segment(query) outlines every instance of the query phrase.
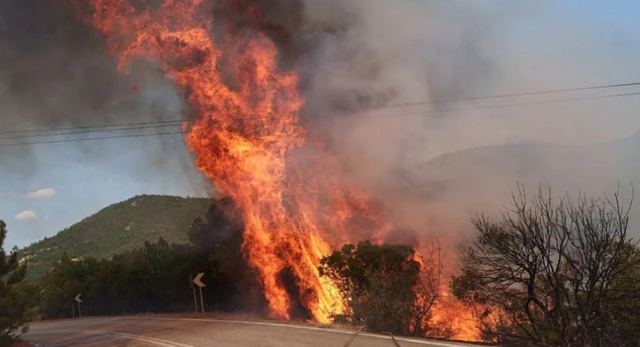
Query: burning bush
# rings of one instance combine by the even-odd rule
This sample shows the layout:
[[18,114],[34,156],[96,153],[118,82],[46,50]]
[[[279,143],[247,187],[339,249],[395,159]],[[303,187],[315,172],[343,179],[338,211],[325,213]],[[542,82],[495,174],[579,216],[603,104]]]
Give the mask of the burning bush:
[[[388,332],[405,335],[423,335],[431,332],[425,330],[429,314],[437,294],[437,283],[425,283],[426,278],[422,275],[423,263],[417,260],[414,249],[406,245],[374,245],[367,241],[356,245],[348,244],[321,260],[320,274],[333,280],[338,286],[346,299],[347,310],[344,317],[352,323],[365,325],[370,330]],[[437,280],[434,276],[429,279]]]

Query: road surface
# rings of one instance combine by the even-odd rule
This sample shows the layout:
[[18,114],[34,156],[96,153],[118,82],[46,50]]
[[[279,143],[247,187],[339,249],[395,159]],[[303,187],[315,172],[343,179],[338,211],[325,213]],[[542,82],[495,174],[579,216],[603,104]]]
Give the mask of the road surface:
[[[270,321],[253,321],[206,318],[185,318],[161,316],[128,316],[130,317],[86,318],[79,320],[67,320],[44,322],[32,324],[29,332],[24,336],[25,340],[42,347],[73,346],[87,346],[148,347],[152,346],[175,347],[198,347],[205,346],[236,347],[245,346],[268,347],[274,346],[343,347],[352,339],[348,347],[396,347],[388,336],[364,333],[360,333],[353,339],[354,331],[324,328],[314,326]],[[410,338],[396,338],[398,344],[403,347],[458,347],[469,345],[444,341],[433,341]]]

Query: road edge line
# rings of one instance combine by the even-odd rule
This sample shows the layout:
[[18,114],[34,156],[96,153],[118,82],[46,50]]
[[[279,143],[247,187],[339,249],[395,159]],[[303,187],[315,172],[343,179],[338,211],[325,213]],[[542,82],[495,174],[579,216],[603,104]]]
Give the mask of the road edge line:
[[[171,320],[194,321],[219,323],[236,324],[281,327],[309,330],[352,335],[355,331],[308,326],[270,322],[252,321],[231,320],[200,318],[182,318],[160,317],[131,317],[130,319],[164,320]],[[396,340],[406,342],[443,347],[460,347],[471,346],[473,345],[453,342],[449,343],[441,341],[422,340],[404,337],[395,337]],[[391,340],[391,337],[384,335],[363,332],[358,335],[381,339]]]
[[110,332],[106,334],[109,335],[135,340],[156,344],[160,346],[171,347],[194,347],[196,346],[189,345],[167,340],[157,338],[153,337],[139,335],[127,333],[115,332]]

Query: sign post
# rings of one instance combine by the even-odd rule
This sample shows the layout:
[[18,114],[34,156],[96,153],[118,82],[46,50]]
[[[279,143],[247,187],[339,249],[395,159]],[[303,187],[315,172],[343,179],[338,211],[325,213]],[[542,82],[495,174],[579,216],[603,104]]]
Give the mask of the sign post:
[[197,296],[195,286],[192,281],[191,278],[192,277],[189,277],[189,281],[191,285],[193,291],[194,305],[195,309],[195,313],[198,313],[199,311],[199,307],[197,299]]
[[[203,299],[202,288],[207,286],[202,282],[202,279],[204,275],[204,273],[200,272],[202,273],[199,273],[194,277],[193,282],[199,288],[200,300],[200,308],[201,313],[205,313],[204,307],[204,303]],[[196,301],[196,313],[197,311],[197,303],[195,295],[195,286],[194,288],[194,301]]]
[[76,301],[78,308],[78,318],[81,318],[81,305],[80,305],[82,301],[80,297],[81,297],[82,293],[80,293],[76,295],[74,299]]

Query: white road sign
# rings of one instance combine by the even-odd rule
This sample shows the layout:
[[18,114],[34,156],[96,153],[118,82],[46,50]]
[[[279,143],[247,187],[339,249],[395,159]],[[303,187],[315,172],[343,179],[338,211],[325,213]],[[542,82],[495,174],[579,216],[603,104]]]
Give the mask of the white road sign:
[[202,279],[204,275],[204,273],[200,272],[202,273],[198,273],[193,280],[193,283],[199,287],[202,288],[207,286],[202,282]]

